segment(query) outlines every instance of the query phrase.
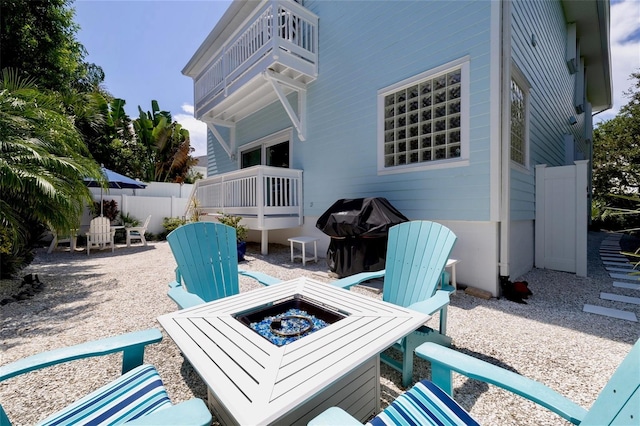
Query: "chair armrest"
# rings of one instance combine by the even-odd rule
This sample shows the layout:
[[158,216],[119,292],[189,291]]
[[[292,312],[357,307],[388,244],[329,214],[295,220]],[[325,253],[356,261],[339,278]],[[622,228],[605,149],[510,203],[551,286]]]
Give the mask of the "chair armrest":
[[130,232],[134,231],[142,233],[146,232],[146,228],[142,227],[125,227],[127,228],[123,228],[128,232]]
[[433,296],[428,299],[423,301],[417,302],[408,306],[407,308],[426,314],[431,315],[438,311],[449,304],[450,298],[450,293],[447,291],[438,290]]
[[373,279],[378,278],[384,277],[386,270],[383,270],[371,272],[363,272],[331,282],[331,285],[347,289],[366,281]]
[[362,426],[362,424],[344,410],[338,407],[331,407],[326,410],[311,420],[307,425],[310,426],[334,426],[338,425],[345,426],[356,426],[354,425]]
[[588,412],[583,408],[557,392],[538,382],[513,372],[467,355],[431,342],[426,342],[414,350],[419,357],[431,362],[432,370],[432,381],[446,392],[452,395],[451,376],[452,371],[483,382],[489,383],[517,394],[546,408],[575,424],[579,424]]
[[174,302],[178,305],[179,309],[184,309],[197,306],[206,302],[198,296],[189,292],[185,290],[180,286],[170,288],[167,294]]
[[142,364],[145,345],[162,341],[162,333],[157,329],[149,329],[84,343],[77,345],[45,352],[28,357],[0,367],[0,382],[12,377],[32,371],[78,359],[100,356],[123,351],[123,374],[132,369]]
[[238,270],[238,273],[241,275],[250,277],[257,280],[260,284],[268,286],[282,282],[282,280],[278,279],[267,274],[261,272],[241,270]]
[[127,422],[127,425],[149,425],[153,426],[194,425],[201,426],[210,425],[212,420],[211,414],[202,400],[194,398],[190,400],[165,408],[131,421]]

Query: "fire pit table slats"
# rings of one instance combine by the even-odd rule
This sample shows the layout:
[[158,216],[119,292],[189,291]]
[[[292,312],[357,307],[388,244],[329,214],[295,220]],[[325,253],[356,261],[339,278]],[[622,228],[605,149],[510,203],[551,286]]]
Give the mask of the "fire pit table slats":
[[[300,278],[215,301],[159,317],[159,321],[208,386],[210,406],[222,424],[253,424],[296,423],[305,424],[316,414],[332,405],[338,405],[362,420],[379,408],[379,353],[427,321],[429,316],[307,278]],[[243,323],[237,317],[292,297],[301,297],[320,306],[342,313],[345,317],[315,332],[283,346],[276,346]]]
[[[373,321],[366,321],[362,318],[358,318],[334,332],[323,336],[319,336],[299,350],[285,353],[282,359],[282,365],[278,373],[277,380],[274,386],[273,397],[277,397],[291,392],[294,387],[301,383],[312,385],[316,382],[321,383],[325,378],[317,374],[318,370],[332,370],[332,374],[345,374],[349,371],[349,367],[340,372],[340,360],[347,354],[356,354],[370,344],[365,334],[374,333],[390,333],[404,322],[400,319],[390,320],[386,318],[377,318]],[[312,353],[316,359],[313,365],[308,365],[308,358]],[[381,353],[387,346],[378,349]]]

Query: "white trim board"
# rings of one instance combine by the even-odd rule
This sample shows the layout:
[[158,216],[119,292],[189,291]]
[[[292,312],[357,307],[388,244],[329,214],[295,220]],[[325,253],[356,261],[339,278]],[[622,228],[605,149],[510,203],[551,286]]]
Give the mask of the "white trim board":
[[614,281],[612,286],[619,288],[623,288],[635,290],[640,290],[640,284],[631,283]]
[[583,308],[584,312],[596,314],[630,321],[634,322],[638,322],[636,315],[632,312],[625,311],[593,305],[585,304]]
[[600,298],[604,300],[608,300],[627,303],[633,304],[640,305],[640,298],[621,295],[617,294],[601,292],[600,294]]

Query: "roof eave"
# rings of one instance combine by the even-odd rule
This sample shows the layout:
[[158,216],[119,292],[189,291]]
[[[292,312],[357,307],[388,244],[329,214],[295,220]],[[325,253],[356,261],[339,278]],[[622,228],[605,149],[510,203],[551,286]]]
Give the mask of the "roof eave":
[[612,82],[610,40],[610,5],[609,0],[562,0],[567,22],[576,22],[577,36],[580,41],[580,54],[584,59],[587,83],[587,96],[594,112],[603,111],[612,107]]

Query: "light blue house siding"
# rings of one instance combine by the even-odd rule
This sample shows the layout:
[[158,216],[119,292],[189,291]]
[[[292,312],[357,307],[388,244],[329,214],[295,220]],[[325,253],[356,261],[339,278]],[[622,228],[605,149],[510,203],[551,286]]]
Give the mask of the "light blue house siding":
[[[511,247],[511,275],[515,277],[529,270],[533,265],[535,200],[535,184],[534,165],[539,164],[558,166],[566,164],[565,135],[573,135],[577,146],[584,150],[585,114],[577,114],[574,107],[575,75],[570,74],[565,59],[567,32],[567,23],[560,2],[515,0],[511,2],[511,23],[512,61],[524,75],[531,87],[529,110],[529,170],[513,167],[511,171],[511,218],[512,222]],[[571,116],[576,117],[577,123],[573,125],[568,123]]]
[[[304,194],[304,225],[302,229],[283,230],[270,236],[270,241],[286,243],[288,235],[320,233],[314,227],[316,219],[339,198],[384,197],[411,219],[436,220],[452,228],[459,238],[453,254],[464,260],[458,268],[458,281],[498,293],[499,265],[507,265],[512,280],[532,268],[534,256],[535,181],[534,168],[535,164],[562,165],[569,161],[567,152],[589,159],[584,130],[591,116],[576,113],[574,104],[575,76],[569,73],[565,59],[567,26],[561,3],[554,1],[377,1],[365,2],[305,0],[303,5],[319,17],[319,67],[317,79],[307,85],[307,133],[305,141],[300,141],[297,132],[293,131],[290,167],[303,170]],[[462,58],[468,63],[468,111],[468,160],[445,168],[432,168],[388,174],[379,171],[378,91]],[[528,161],[525,167],[511,166],[509,181],[509,217],[505,217],[501,205],[501,144],[508,144],[508,137],[501,136],[504,115],[500,109],[501,83],[510,73],[502,74],[501,41],[510,44],[512,65],[523,75],[529,86]],[[237,148],[291,127],[291,122],[280,102],[276,102],[235,123]],[[224,173],[239,168],[239,158],[230,158],[209,133],[209,174]],[[506,28],[510,28],[510,39],[501,40],[503,10],[508,12]],[[500,248],[506,246],[500,235],[508,235],[508,259],[500,259]],[[572,135],[575,143],[567,150],[566,135]],[[297,105],[297,94],[289,96],[291,105]],[[326,237],[318,247],[322,251],[329,242]],[[505,233],[504,219],[509,221],[509,235]],[[569,125],[570,116],[576,117],[577,124]]]
[[[490,69],[489,42],[491,1],[457,2],[378,2],[332,2],[307,0],[303,5],[320,17],[319,57],[319,75],[317,80],[309,85],[307,96],[308,129],[307,140],[301,143],[295,135],[291,167],[304,169],[304,213],[306,217],[318,217],[333,203],[339,198],[384,196],[408,217],[418,219],[473,221],[489,221],[489,73]],[[470,98],[470,152],[468,165],[444,169],[411,172],[378,176],[377,115],[377,90],[465,56],[469,56],[470,74],[469,88]],[[236,135],[238,147],[292,125],[279,102],[277,102],[239,122]],[[214,150],[218,171],[237,167],[236,161],[230,159],[218,145]],[[296,104],[294,94],[290,99]]]

